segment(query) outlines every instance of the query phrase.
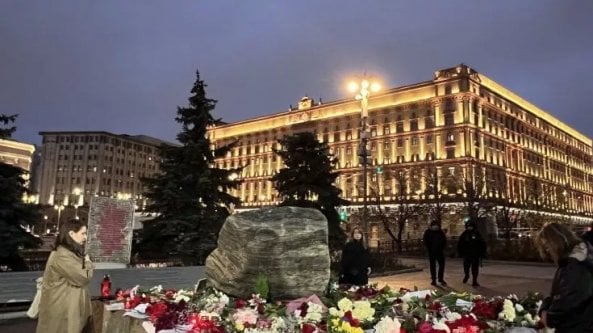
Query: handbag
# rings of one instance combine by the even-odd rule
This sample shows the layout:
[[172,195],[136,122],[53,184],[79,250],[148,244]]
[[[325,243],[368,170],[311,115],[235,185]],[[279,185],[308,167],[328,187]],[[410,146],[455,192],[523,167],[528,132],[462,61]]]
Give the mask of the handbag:
[[34,298],[29,308],[26,313],[28,317],[32,319],[36,319],[38,317],[39,311],[39,305],[41,297],[42,289],[42,283],[43,279],[44,278],[40,277],[36,279],[36,284],[37,290]]

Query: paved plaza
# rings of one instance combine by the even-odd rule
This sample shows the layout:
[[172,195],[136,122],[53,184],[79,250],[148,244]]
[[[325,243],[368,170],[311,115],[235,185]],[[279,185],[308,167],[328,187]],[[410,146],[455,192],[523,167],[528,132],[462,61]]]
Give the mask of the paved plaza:
[[[555,269],[553,266],[536,264],[522,265],[516,263],[494,262],[485,261],[481,273],[479,281],[482,286],[475,288],[461,282],[463,275],[461,260],[455,259],[447,262],[445,278],[449,285],[444,291],[464,291],[491,296],[495,295],[522,294],[528,291],[548,292]],[[91,288],[93,294],[98,294],[100,282],[104,273],[109,273],[112,277],[114,287],[126,287],[138,284],[146,286],[161,284],[165,287],[177,288],[184,287],[191,287],[196,281],[204,276],[204,267],[181,267],[179,268],[140,269],[113,270],[109,271],[102,270],[96,272]],[[371,283],[377,283],[381,286],[387,284],[395,288],[399,287],[426,289],[431,287],[427,260],[421,259],[407,258],[402,260],[404,264],[410,264],[423,269],[422,271],[372,278]],[[33,279],[40,276],[41,272],[29,272],[27,273],[6,273],[0,274],[0,298],[3,302],[10,298],[21,299],[32,299],[34,292],[34,284]],[[0,333],[33,333],[35,329],[35,321],[27,319],[0,320]]]

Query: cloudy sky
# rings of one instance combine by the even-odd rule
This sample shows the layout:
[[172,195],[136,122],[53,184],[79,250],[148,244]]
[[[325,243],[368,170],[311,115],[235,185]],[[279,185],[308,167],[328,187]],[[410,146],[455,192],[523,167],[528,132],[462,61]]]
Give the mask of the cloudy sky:
[[292,1],[222,0],[201,1],[43,0],[37,1],[1,0],[0,8],[0,113],[19,114],[15,139],[39,144],[38,131],[69,130],[103,130],[117,133],[142,134],[173,140],[179,128],[173,119],[178,105],[185,105],[197,68],[208,85],[208,96],[219,100],[215,116],[232,121],[283,111],[305,94],[328,101],[348,97],[344,86],[348,76],[365,72],[381,77],[391,87],[430,80],[435,69],[450,67],[463,62],[484,73],[589,136],[593,136],[593,108],[590,100],[593,93],[593,0],[458,1],[454,0],[397,1],[393,0],[296,0]]

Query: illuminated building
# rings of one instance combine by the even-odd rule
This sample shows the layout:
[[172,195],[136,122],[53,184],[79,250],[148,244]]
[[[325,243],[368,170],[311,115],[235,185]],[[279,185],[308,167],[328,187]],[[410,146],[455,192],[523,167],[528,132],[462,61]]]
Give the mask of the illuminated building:
[[[425,197],[428,170],[437,170],[440,179],[457,179],[457,187],[438,183],[450,206],[461,212],[465,195],[463,180],[479,176],[483,181],[485,198],[497,203],[503,200],[514,206],[530,207],[589,219],[593,212],[593,176],[591,168],[592,141],[553,116],[482,74],[465,65],[436,71],[432,80],[395,88],[374,94],[369,100],[368,126],[370,133],[368,148],[371,153],[369,171],[369,189],[379,193],[382,203],[387,206],[397,204],[399,179],[406,179],[406,199],[422,201]],[[243,208],[277,204],[279,199],[269,178],[282,167],[282,162],[273,152],[272,148],[280,148],[276,140],[301,130],[315,132],[319,140],[327,143],[339,160],[337,170],[341,172],[337,185],[342,189],[343,197],[351,201],[354,210],[360,207],[362,201],[361,168],[357,152],[360,140],[359,133],[361,114],[360,103],[352,99],[323,103],[304,97],[297,106],[287,111],[213,127],[208,131],[214,146],[237,141],[238,145],[225,157],[217,161],[219,167],[230,168],[246,165],[241,176],[243,184],[231,193],[241,199]],[[401,171],[405,178],[396,177]],[[383,172],[377,173],[377,166]]]
[[142,135],[119,135],[101,131],[85,132],[40,132],[43,138],[41,170],[40,203],[46,205],[72,205],[76,207],[88,204],[91,196],[106,196],[125,199],[135,198],[140,209],[146,202],[142,195],[144,190],[141,181],[141,177],[149,177],[158,172],[159,164],[159,148],[165,141]]

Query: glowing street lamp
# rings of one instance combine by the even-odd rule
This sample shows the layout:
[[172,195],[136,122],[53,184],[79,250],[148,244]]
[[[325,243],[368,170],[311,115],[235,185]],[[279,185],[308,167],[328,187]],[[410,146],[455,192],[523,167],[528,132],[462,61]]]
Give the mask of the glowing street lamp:
[[80,205],[80,201],[81,189],[79,188],[74,188],[72,193],[75,195],[75,202],[74,206],[75,210],[75,219],[79,220],[78,212],[78,208]]
[[55,205],[54,208],[58,213],[57,228],[58,233],[59,231],[60,226],[61,212],[64,210],[65,206],[61,204],[59,205]]
[[368,100],[372,92],[378,92],[381,88],[380,84],[365,78],[360,81],[361,82],[352,81],[348,84],[348,88],[351,93],[355,93],[355,99],[360,101],[361,105],[360,140],[359,152],[358,154],[362,161],[363,171],[362,177],[363,181],[363,225],[365,241],[368,246],[369,243],[369,235],[370,231],[368,222],[367,211],[367,203],[368,199],[367,188],[367,176],[368,154],[368,128],[367,124],[368,116]]

